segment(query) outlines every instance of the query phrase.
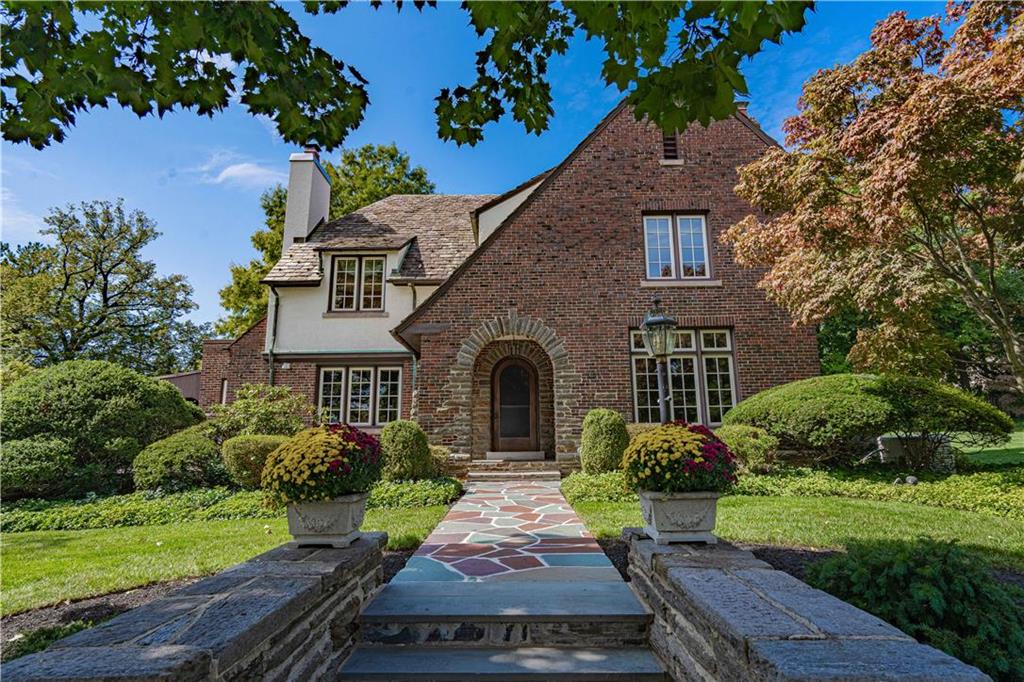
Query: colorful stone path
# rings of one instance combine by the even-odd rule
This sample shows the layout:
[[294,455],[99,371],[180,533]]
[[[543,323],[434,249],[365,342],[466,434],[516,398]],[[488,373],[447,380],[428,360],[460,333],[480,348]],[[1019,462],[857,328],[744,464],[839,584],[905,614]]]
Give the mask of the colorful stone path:
[[465,494],[452,508],[392,581],[450,581],[539,580],[620,581],[621,577],[561,493],[557,481],[472,482]]

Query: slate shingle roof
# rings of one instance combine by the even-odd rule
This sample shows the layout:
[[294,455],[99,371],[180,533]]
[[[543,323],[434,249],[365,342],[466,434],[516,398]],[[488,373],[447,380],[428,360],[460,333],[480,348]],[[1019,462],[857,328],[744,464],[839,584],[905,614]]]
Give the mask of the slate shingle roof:
[[315,228],[306,242],[292,245],[262,282],[272,284],[317,284],[321,279],[319,250],[397,250],[412,241],[397,277],[413,279],[445,280],[475,248],[471,217],[472,211],[492,199],[496,195],[393,195]]

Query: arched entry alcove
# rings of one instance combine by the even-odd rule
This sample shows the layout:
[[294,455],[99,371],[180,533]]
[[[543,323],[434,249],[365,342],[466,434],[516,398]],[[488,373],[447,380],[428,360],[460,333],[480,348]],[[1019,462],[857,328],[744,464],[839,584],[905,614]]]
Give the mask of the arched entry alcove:
[[549,458],[554,456],[554,417],[553,394],[554,385],[552,363],[538,343],[533,341],[499,340],[486,345],[478,355],[473,367],[471,397],[472,421],[472,436],[471,453],[475,456],[482,456],[487,452],[543,451]]

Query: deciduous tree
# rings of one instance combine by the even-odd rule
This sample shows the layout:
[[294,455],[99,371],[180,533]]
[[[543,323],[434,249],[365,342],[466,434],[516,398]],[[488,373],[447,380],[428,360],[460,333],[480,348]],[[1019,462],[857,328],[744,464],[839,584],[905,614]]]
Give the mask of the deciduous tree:
[[14,248],[5,243],[0,246],[0,272],[3,282],[0,322],[4,355],[29,360],[37,366],[75,359],[103,359],[149,374],[167,373],[196,367],[200,356],[201,339],[209,333],[208,325],[198,325],[182,318],[196,307],[191,298],[192,288],[182,275],[157,276],[155,263],[144,259],[140,251],[159,235],[153,222],[140,211],[126,211],[121,200],[114,203],[103,201],[84,202],[77,206],[50,209],[41,234],[53,244],[34,242]]
[[741,170],[738,192],[762,211],[732,226],[724,236],[742,264],[768,268],[760,284],[800,322],[815,323],[851,306],[869,316],[876,324],[860,331],[851,356],[876,363],[928,362],[938,336],[936,308],[953,296],[997,338],[1007,365],[1024,392],[1024,338],[1022,300],[1004,283],[1019,280],[1024,258],[1024,10],[1020,3],[950,4],[945,24],[940,16],[911,20],[901,11],[880,22],[871,34],[871,47],[851,63],[820,71],[805,84],[797,115],[785,122],[788,150],[776,147]]
[[[339,146],[362,119],[368,102],[367,81],[356,68],[313,44],[282,4],[267,2],[134,2],[79,0],[39,3],[20,0],[2,0],[0,58],[4,139],[40,147],[62,141],[79,114],[95,107],[122,106],[142,117],[182,108],[210,116],[225,109],[234,98],[252,114],[270,117],[284,140],[297,144],[316,141],[329,150]],[[463,7],[485,45],[476,55],[476,80],[470,85],[443,89],[437,99],[438,133],[442,139],[474,144],[482,138],[482,127],[509,113],[531,133],[544,131],[553,112],[548,70],[552,56],[563,54],[576,32],[605,43],[604,79],[628,95],[639,116],[647,115],[667,129],[728,117],[735,111],[734,95],[747,93],[739,62],[759,51],[765,41],[778,42],[786,32],[801,30],[809,1],[748,2],[676,0],[660,2],[464,2]],[[337,0],[304,0],[303,8],[312,14],[338,12],[349,3]],[[436,3],[419,1],[412,3],[421,10]],[[394,49],[385,40],[381,49]]]
[[[323,163],[331,179],[331,218],[338,217],[393,194],[431,194],[435,188],[423,167],[412,165],[410,158],[393,144],[385,145],[365,145],[359,148],[343,150],[339,164]],[[230,265],[232,282],[220,291],[221,305],[229,313],[216,324],[216,331],[222,335],[237,336],[254,324],[267,312],[267,287],[259,283],[281,256],[287,191],[279,185],[266,191],[260,198],[265,217],[265,226],[252,234],[251,241],[260,255],[245,265],[235,264]]]

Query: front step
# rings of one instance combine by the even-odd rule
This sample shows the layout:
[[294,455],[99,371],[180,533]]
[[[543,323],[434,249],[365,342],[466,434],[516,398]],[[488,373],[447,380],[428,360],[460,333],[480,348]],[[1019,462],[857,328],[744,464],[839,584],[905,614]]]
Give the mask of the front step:
[[341,668],[341,679],[353,682],[367,680],[414,680],[420,682],[460,682],[465,680],[538,681],[558,682],[607,680],[645,682],[666,680],[664,668],[648,649],[559,648],[553,647],[497,648],[453,648],[416,646],[406,647],[357,648]]
[[517,582],[425,582],[392,582],[368,605],[360,617],[362,642],[368,646],[429,644],[442,647],[493,646],[515,647],[528,646],[626,647],[646,647],[652,614],[640,603],[627,585],[621,582],[532,582],[527,585]]
[[478,471],[470,470],[467,475],[468,482],[485,482],[524,481],[561,481],[561,472],[556,470],[525,471]]

